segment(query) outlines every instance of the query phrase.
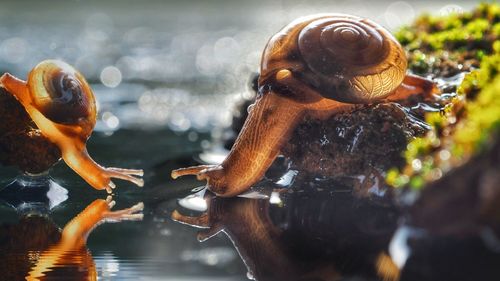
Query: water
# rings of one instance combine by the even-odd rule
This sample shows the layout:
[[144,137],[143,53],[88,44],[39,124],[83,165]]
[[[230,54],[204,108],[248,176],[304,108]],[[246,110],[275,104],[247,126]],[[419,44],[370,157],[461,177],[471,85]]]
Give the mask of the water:
[[[111,223],[102,224],[92,231],[85,247],[86,257],[95,264],[95,271],[100,280],[135,280],[139,277],[143,280],[204,280],[212,278],[216,280],[241,280],[246,272],[230,242],[221,238],[207,244],[199,244],[195,238],[195,231],[175,223],[169,219],[171,210],[177,205],[177,199],[189,193],[191,187],[199,183],[191,182],[173,184],[167,180],[173,163],[161,164],[165,160],[176,156],[171,154],[156,158],[150,153],[141,155],[144,151],[132,151],[136,144],[124,142],[122,138],[133,137],[133,134],[120,131],[109,137],[100,134],[94,135],[88,149],[101,164],[111,165],[117,154],[127,151],[118,163],[129,167],[137,164],[137,160],[151,158],[145,177],[149,184],[142,189],[120,181],[117,194],[112,197],[116,202],[115,210],[127,208],[139,202],[145,202],[144,217],[142,221]],[[32,195],[28,191],[16,192],[15,196],[2,194],[2,204],[0,208],[0,224],[14,226],[19,228],[26,227],[33,233],[26,237],[19,237],[19,232],[7,234],[4,227],[1,236],[5,239],[0,247],[9,256],[1,255],[4,262],[1,271],[10,272],[6,265],[14,263],[14,257],[26,255],[28,251],[37,256],[44,252],[50,240],[39,246],[27,249],[22,245],[29,245],[35,236],[39,241],[50,234],[44,232],[60,232],[68,222],[81,212],[94,200],[107,198],[105,194],[95,191],[79,178],[63,163],[59,163],[49,173],[58,184],[68,190],[68,198],[56,206],[51,206],[52,202],[43,192]],[[61,262],[56,264],[49,276],[71,276],[81,265]],[[169,146],[185,140],[186,136],[157,135],[150,133],[150,138],[169,139],[154,151],[170,151]],[[2,187],[13,180],[18,171],[2,168]],[[107,161],[102,159],[108,143],[125,143],[117,152],[109,152]],[[25,218],[30,218],[34,214],[41,215],[44,221],[31,228],[30,223],[21,224]],[[20,280],[19,274],[16,278],[8,278],[10,275],[1,275],[0,280]],[[21,264],[17,263],[14,268],[26,268]],[[189,147],[185,146],[184,154],[189,151]],[[199,257],[204,250],[206,257]]]
[[[144,169],[146,185],[141,189],[124,182],[118,182],[114,210],[120,210],[144,202],[143,220],[102,223],[90,232],[87,242],[76,249],[49,248],[60,246],[63,227],[97,199],[106,199],[106,195],[91,188],[61,161],[49,173],[53,180],[40,183],[54,187],[48,197],[45,192],[25,190],[21,193],[2,195],[0,211],[0,280],[20,280],[38,266],[52,280],[82,279],[95,274],[99,280],[246,280],[250,277],[262,280],[290,280],[290,275],[308,280],[343,276],[348,280],[371,280],[402,275],[411,281],[411,268],[419,271],[423,254],[407,261],[409,274],[401,273],[386,258],[394,253],[389,251],[398,213],[390,193],[379,190],[361,198],[349,188],[338,182],[314,182],[317,190],[307,190],[311,183],[295,180],[296,170],[279,176],[276,182],[262,182],[259,187],[268,191],[277,186],[296,186],[296,193],[247,194],[246,198],[226,199],[200,196],[183,200],[200,183],[192,179],[171,180],[169,174],[172,169],[197,163],[192,156],[216,161],[221,158],[216,148],[209,151],[212,142],[223,137],[223,128],[231,123],[231,108],[239,100],[249,97],[247,82],[258,66],[261,52],[268,37],[292,19],[300,15],[326,11],[351,13],[369,17],[391,28],[408,21],[423,10],[446,11],[450,5],[438,2],[342,1],[280,2],[253,1],[249,3],[227,1],[178,3],[155,1],[142,2],[58,1],[5,1],[0,12],[0,69],[24,78],[33,65],[46,58],[60,58],[74,65],[89,79],[99,102],[99,121],[88,145],[89,152],[97,162],[105,166],[140,167]],[[468,245],[476,245],[469,258],[462,260],[443,250],[440,255],[461,265],[474,258],[486,257],[488,262],[497,261],[498,255],[483,247],[480,241],[471,239]],[[0,167],[0,187],[9,185],[20,173],[12,168]],[[170,218],[174,212],[194,218],[188,223],[201,229],[181,224],[183,217]],[[210,219],[207,225],[195,220],[206,210]],[[459,8],[468,9],[473,5],[467,2],[456,2]],[[56,263],[46,264],[51,257],[63,255]],[[498,272],[485,272],[487,278]]]

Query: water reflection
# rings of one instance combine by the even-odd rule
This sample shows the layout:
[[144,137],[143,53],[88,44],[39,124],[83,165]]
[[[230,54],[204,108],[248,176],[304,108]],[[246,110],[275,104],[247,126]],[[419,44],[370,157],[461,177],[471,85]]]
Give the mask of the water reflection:
[[[247,268],[249,278],[259,280],[354,280],[358,281],[379,280],[399,280],[403,281],[428,280],[497,280],[500,275],[500,240],[492,227],[481,227],[478,232],[469,228],[465,230],[456,228],[456,224],[463,221],[460,214],[452,210],[459,217],[448,221],[442,221],[439,227],[451,231],[437,233],[432,221],[450,211],[442,210],[437,213],[426,213],[426,219],[421,217],[422,212],[412,208],[410,212],[396,201],[392,192],[375,193],[367,191],[373,188],[365,184],[349,185],[334,181],[322,182],[308,182],[299,178],[291,190],[285,191],[269,183],[260,185],[271,195],[257,198],[221,198],[202,191],[179,200],[179,206],[172,214],[172,220],[201,229],[196,238],[202,242],[212,239],[219,233],[224,233],[233,244]],[[419,212],[416,218],[413,212]]]
[[173,211],[172,218],[176,221],[205,229],[198,233],[199,241],[204,241],[223,231],[234,244],[247,267],[250,277],[257,280],[334,280],[345,278],[341,280],[355,280],[350,278],[363,278],[360,280],[397,280],[399,271],[387,254],[388,245],[397,226],[398,209],[390,196],[365,196],[352,189],[339,183],[331,182],[323,184],[323,188],[316,189],[303,182],[300,188],[296,188],[291,192],[272,192],[271,199],[233,198],[219,198],[207,193],[204,197],[208,211],[193,217],[193,210],[184,209]]
[[109,195],[106,200],[100,199],[95,200],[61,229],[45,214],[28,212],[22,213],[19,221],[15,224],[4,224],[0,226],[0,251],[2,255],[0,259],[0,269],[5,280],[40,280],[61,278],[65,280],[97,280],[96,267],[92,255],[86,247],[87,237],[98,225],[108,222],[120,222],[126,220],[142,220],[143,203],[139,203],[129,208],[115,211],[111,210],[116,203]]
[[68,190],[58,184],[45,172],[40,174],[35,175],[23,173],[17,176],[15,180],[0,190],[0,201],[2,201],[14,208],[20,213],[29,213],[33,212],[40,213],[46,213],[68,199]]

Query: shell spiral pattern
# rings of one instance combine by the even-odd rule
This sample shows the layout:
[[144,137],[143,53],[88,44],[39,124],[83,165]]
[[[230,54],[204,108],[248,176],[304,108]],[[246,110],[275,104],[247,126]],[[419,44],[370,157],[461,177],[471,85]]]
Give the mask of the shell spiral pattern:
[[[296,21],[286,27],[269,41],[263,56],[272,59],[268,62],[263,62],[263,72],[277,70],[274,68],[285,67],[296,72],[303,81],[319,89],[324,97],[350,103],[369,103],[387,96],[400,85],[406,73],[407,63],[403,48],[389,32],[379,25],[369,20],[347,15],[337,14],[327,14],[307,17]],[[293,37],[284,39],[288,36]]]
[[61,124],[78,124],[82,119],[89,120],[95,113],[95,102],[93,94],[85,78],[72,67],[64,62],[47,60],[37,65],[30,73],[28,80],[32,100],[37,109],[47,118],[52,121]]

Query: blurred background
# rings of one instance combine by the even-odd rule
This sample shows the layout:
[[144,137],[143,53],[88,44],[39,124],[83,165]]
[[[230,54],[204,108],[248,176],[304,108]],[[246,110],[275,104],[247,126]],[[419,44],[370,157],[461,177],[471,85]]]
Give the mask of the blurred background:
[[[120,181],[116,208],[124,208],[143,200],[146,204],[144,221],[101,226],[90,236],[88,246],[94,257],[100,280],[247,280],[246,270],[231,242],[222,234],[200,245],[195,237],[197,230],[172,222],[169,218],[179,199],[200,183],[192,179],[174,183],[169,181],[169,172],[185,159],[192,161],[194,153],[210,147],[212,141],[221,137],[223,127],[230,126],[234,104],[252,97],[247,87],[253,72],[258,71],[261,53],[268,39],[282,27],[297,17],[315,13],[347,13],[369,18],[392,30],[411,21],[422,12],[445,14],[469,9],[476,3],[463,1],[373,1],[346,0],[315,1],[305,0],[283,1],[233,1],[225,0],[199,1],[67,0],[10,1],[0,0],[0,73],[8,72],[25,79],[31,68],[44,59],[61,59],[75,66],[90,82],[98,101],[99,119],[95,133],[89,141],[89,151],[95,160],[105,166],[140,167],[146,170],[146,186],[141,190]],[[103,193],[95,192],[62,163],[58,163],[51,172],[57,183],[69,190],[69,199],[47,210],[52,220],[61,227],[95,199],[106,197]],[[21,214],[11,203],[0,205],[0,223],[14,223]],[[0,186],[8,185],[19,172],[14,169],[0,167]]]
[[227,126],[231,120],[231,108],[238,99],[247,97],[246,88],[251,73],[258,70],[262,51],[267,41],[275,32],[295,18],[308,14],[334,12],[352,14],[369,18],[392,30],[411,21],[421,12],[428,12],[444,14],[470,8],[474,3],[462,1],[307,1],[303,0],[287,1],[225,1],[221,0],[207,1],[116,1],[62,1],[3,1],[0,10],[0,72],[8,71],[20,77],[26,77],[28,71],[41,60],[49,58],[62,59],[78,68],[92,84],[100,104],[101,122],[97,129],[113,131],[121,127],[157,129],[167,127],[175,131],[208,130],[216,126]]

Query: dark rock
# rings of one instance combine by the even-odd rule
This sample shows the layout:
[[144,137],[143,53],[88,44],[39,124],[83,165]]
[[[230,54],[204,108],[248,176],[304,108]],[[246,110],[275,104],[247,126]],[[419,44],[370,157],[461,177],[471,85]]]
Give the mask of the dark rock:
[[406,148],[408,141],[415,137],[424,135],[426,129],[423,123],[415,122],[415,117],[411,116],[401,105],[394,103],[383,103],[367,106],[363,106],[352,112],[335,115],[324,121],[314,120],[307,120],[298,126],[287,145],[282,149],[282,153],[291,160],[291,168],[322,176],[365,175],[375,169],[382,172],[390,168],[403,166],[405,162],[402,153]]
[[500,137],[497,133],[495,142],[489,147],[463,165],[447,173],[440,179],[427,185],[416,202],[410,209],[411,224],[424,228],[433,233],[441,235],[460,235],[477,234],[486,226],[494,230],[496,234],[500,235],[500,192]]
[[0,87],[0,115],[2,119],[0,123],[0,164],[8,166],[17,166],[20,170],[30,173],[40,173],[45,171],[58,162],[61,157],[61,153],[58,147],[43,136],[20,103],[9,93],[5,89]]

